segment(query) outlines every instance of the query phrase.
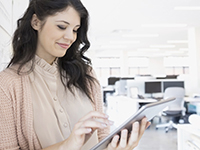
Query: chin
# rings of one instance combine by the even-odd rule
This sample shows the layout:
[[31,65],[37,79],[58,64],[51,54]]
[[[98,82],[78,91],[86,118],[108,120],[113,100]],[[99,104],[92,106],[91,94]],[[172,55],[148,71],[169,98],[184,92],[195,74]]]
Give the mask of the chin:
[[63,54],[63,52],[57,55],[57,57],[64,57],[65,53],[66,55],[66,50]]

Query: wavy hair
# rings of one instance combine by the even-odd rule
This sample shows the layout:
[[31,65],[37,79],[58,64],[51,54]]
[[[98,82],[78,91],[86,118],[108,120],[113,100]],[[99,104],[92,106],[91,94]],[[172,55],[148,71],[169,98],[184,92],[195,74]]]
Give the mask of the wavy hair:
[[[35,60],[36,49],[37,45],[38,37],[37,31],[33,29],[31,25],[31,21],[33,14],[36,14],[39,19],[45,22],[46,17],[53,15],[58,12],[65,10],[69,6],[73,7],[79,14],[81,19],[81,25],[78,31],[76,40],[67,51],[63,57],[58,57],[58,66],[60,73],[61,80],[65,87],[69,89],[73,93],[72,85],[78,88],[82,91],[92,100],[91,95],[91,87],[94,82],[97,82],[97,80],[91,76],[91,60],[83,54],[88,50],[89,46],[90,48],[90,43],[87,36],[88,26],[88,19],[89,17],[88,12],[81,2],[80,0],[32,0],[29,5],[22,18],[19,19],[17,23],[17,28],[14,35],[12,42],[13,50],[13,54],[12,58],[7,67],[15,64],[19,64],[18,73],[19,74],[24,65],[31,60],[34,62]],[[33,71],[34,67],[34,63],[33,62],[29,72]]]

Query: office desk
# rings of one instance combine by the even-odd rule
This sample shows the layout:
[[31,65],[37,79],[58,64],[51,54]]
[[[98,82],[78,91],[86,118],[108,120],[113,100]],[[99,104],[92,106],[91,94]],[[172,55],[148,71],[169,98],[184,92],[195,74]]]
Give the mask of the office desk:
[[177,127],[177,136],[178,150],[200,150],[200,128],[196,128],[190,124],[179,124]]
[[137,102],[139,104],[139,108],[143,106],[144,105],[155,102],[159,101],[158,100],[149,98],[142,99],[136,98],[131,98],[132,100]]
[[108,87],[105,87],[102,89],[103,93],[103,101],[106,105],[107,103],[106,96],[107,98],[106,94],[109,93],[111,94],[115,92],[115,91],[114,87],[106,86]]
[[189,113],[195,113],[200,114],[200,98],[197,98],[188,97],[184,98],[185,101],[185,105],[187,109],[187,113],[191,114]]
[[189,97],[185,97],[184,100],[185,102],[194,103],[200,103],[200,98],[195,98]]

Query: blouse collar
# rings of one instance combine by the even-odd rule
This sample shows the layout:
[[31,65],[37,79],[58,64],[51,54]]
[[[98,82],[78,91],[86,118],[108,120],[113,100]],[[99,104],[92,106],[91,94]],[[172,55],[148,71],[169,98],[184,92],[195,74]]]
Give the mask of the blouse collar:
[[42,70],[47,72],[51,74],[56,74],[58,70],[57,66],[58,62],[57,64],[58,59],[56,58],[52,65],[51,65],[48,63],[43,59],[36,55],[35,56],[35,62],[36,66],[39,66]]

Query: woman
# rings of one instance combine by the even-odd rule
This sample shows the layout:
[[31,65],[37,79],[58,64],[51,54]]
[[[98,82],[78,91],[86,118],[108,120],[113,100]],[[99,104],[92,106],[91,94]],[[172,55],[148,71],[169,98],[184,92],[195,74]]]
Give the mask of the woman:
[[[53,149],[84,150],[88,150],[95,144],[109,133],[109,127],[113,122],[108,120],[108,116],[102,112],[102,103],[100,91],[100,86],[97,81],[90,65],[91,63],[90,59],[84,56],[84,54],[90,46],[87,36],[88,24],[88,12],[79,0],[32,0],[23,17],[18,20],[18,26],[14,34],[13,43],[13,56],[7,68],[0,73],[0,140],[0,149],[31,149],[45,149],[49,150]],[[133,123],[133,131],[127,143],[128,134],[126,128],[122,132],[121,137],[118,143],[119,137],[117,134],[108,146],[107,150],[114,149],[133,149],[137,144],[142,135],[149,124],[144,118],[139,128],[139,122]]]

